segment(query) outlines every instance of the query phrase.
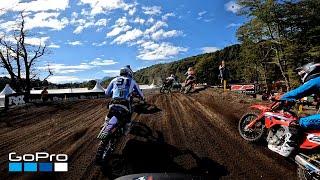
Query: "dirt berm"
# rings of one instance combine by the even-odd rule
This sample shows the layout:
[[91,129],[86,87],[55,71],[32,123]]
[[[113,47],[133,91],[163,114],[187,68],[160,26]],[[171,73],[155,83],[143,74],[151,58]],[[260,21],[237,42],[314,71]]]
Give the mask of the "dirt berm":
[[[110,165],[104,173],[101,169],[94,164],[94,159],[98,143],[96,136],[107,112],[106,105],[106,99],[71,102],[54,105],[24,107],[10,112],[6,115],[1,115],[0,130],[0,179],[112,179],[118,174],[140,173],[147,172],[177,172],[198,175],[203,175],[212,179],[216,178],[229,179],[296,179],[294,164],[271,152],[264,145],[249,144],[240,137],[237,130],[238,120],[254,100],[246,96],[223,92],[213,89],[207,89],[202,91],[188,95],[178,93],[166,94],[151,93],[147,95],[147,105],[132,116],[134,123],[130,133],[122,139],[115,153],[106,165]],[[45,151],[49,153],[64,153],[69,155],[69,171],[64,173],[8,173],[8,152],[16,152],[20,154],[40,152]],[[113,175],[108,174],[108,170],[113,170]]]

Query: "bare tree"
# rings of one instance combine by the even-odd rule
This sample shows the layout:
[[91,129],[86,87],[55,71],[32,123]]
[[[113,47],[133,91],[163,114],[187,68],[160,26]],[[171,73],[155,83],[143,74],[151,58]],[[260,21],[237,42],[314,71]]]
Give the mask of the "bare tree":
[[[13,29],[13,33],[9,34],[9,37],[5,35],[0,38],[0,66],[4,67],[8,73],[11,79],[11,83],[15,85],[15,88],[19,91],[24,90],[26,94],[26,99],[28,100],[31,88],[31,81],[36,75],[32,76],[32,71],[35,67],[37,60],[44,55],[47,51],[46,45],[41,44],[41,42],[37,45],[25,42],[28,35],[25,26],[25,17],[22,11],[20,14],[21,21],[17,20],[17,28]],[[52,75],[52,72],[49,72],[49,75]],[[23,73],[25,77],[21,77]]]

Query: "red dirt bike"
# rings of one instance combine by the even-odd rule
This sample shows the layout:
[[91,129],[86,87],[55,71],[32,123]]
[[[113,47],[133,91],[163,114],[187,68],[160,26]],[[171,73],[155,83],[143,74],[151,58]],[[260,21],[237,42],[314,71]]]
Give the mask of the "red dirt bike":
[[[291,110],[295,103],[287,104],[282,101],[274,101],[271,105],[267,106],[261,105],[254,105],[250,107],[251,111],[245,114],[240,120],[238,125],[238,129],[241,136],[246,140],[250,142],[257,142],[265,139],[269,145],[275,145],[280,147],[284,144],[287,137],[290,136],[289,127],[290,123],[299,119],[297,115],[293,112]],[[306,130],[303,135],[303,137],[297,153],[294,158],[296,163],[298,166],[297,171],[299,179],[320,179],[320,130]]]
[[185,85],[181,87],[180,92],[184,93],[185,94],[190,93],[192,89],[193,90],[195,87],[196,82],[196,78],[194,75],[192,78],[185,81]]

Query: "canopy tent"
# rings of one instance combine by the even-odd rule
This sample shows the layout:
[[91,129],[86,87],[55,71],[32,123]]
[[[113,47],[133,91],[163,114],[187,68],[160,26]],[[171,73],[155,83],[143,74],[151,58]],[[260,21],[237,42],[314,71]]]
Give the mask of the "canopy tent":
[[9,83],[8,85],[7,83],[5,87],[0,94],[0,96],[9,95],[10,94],[17,93],[10,87]]
[[154,82],[154,78],[153,81],[151,85],[148,86],[152,89],[157,87]]
[[91,90],[89,91],[92,92],[104,92],[105,90],[104,89],[99,82],[100,81],[96,81],[96,83],[95,87]]

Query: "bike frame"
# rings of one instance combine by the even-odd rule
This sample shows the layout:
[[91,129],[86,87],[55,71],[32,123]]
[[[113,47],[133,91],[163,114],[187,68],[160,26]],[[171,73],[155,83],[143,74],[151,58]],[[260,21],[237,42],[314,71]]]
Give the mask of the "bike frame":
[[[259,105],[254,105],[249,108],[253,109],[261,111],[260,112],[259,116],[247,125],[245,128],[252,128],[257,122],[262,120],[263,118],[264,120],[265,128],[269,129],[277,125],[289,126],[291,122],[296,121],[300,118],[284,111],[280,112],[275,112],[274,110],[279,104],[279,102],[275,102],[270,105],[271,106]],[[307,149],[305,150],[315,149],[320,147],[320,130],[309,130],[304,133],[302,144],[300,145],[300,149]],[[311,139],[314,138],[314,140]]]

